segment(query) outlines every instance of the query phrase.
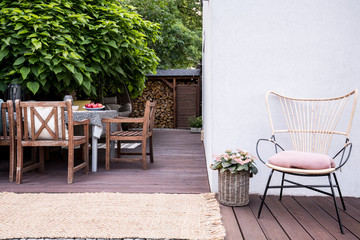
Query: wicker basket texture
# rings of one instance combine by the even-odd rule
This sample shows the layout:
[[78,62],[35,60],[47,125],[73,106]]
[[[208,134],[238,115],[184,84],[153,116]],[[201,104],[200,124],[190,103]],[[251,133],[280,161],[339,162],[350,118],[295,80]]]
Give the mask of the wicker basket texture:
[[226,171],[222,172],[219,171],[218,183],[219,195],[218,199],[221,204],[228,206],[243,206],[249,204],[249,181],[250,173],[247,171],[241,171],[234,173],[230,173],[230,171]]

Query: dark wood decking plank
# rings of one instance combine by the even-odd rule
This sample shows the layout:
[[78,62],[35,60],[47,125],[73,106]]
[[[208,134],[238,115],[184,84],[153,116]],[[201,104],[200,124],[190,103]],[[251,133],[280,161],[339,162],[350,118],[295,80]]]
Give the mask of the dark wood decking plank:
[[255,216],[251,210],[249,205],[245,206],[239,207],[233,207],[235,214],[236,217],[242,233],[243,233],[244,239],[251,239],[262,240],[262,239],[266,240],[266,238]]
[[337,239],[344,239],[345,236],[348,240],[358,239],[358,238],[346,229],[344,229],[344,235],[340,233],[338,222],[333,218],[325,211],[321,208],[313,201],[312,201],[310,197],[302,197],[298,196],[293,198],[305,209],[312,215],[314,219],[322,225]]
[[[264,205],[263,209],[262,210],[261,217],[257,220],[259,223],[267,239],[275,239],[273,240],[282,239],[289,239],[289,238],[274,217],[270,212],[266,206]],[[250,202],[249,204],[252,211],[255,216],[256,218],[258,213],[258,212],[261,201],[260,197],[256,195],[250,195]]]
[[[340,198],[337,198],[337,202],[339,209],[341,209],[343,213],[348,215],[355,219],[356,221],[360,222],[360,209],[356,207],[355,208],[352,204],[348,204],[345,200],[350,198],[344,198],[345,203],[346,211],[343,211],[343,209]],[[332,198],[328,197],[324,198],[326,199],[332,203],[333,205],[333,201]]]
[[335,239],[327,230],[326,228],[325,228],[319,223],[300,205],[291,197],[287,196],[283,197],[281,202],[294,217],[303,227],[311,236],[313,238],[318,240],[322,239],[326,240]]
[[279,201],[276,196],[267,196],[265,202],[273,216],[275,217],[290,238],[291,239],[301,239],[303,240],[308,239],[312,239],[311,237],[304,229]]
[[[354,234],[354,235],[360,239],[360,223],[347,214],[341,209],[339,207],[340,216],[343,226],[344,227]],[[331,216],[337,221],[337,217],[335,208],[333,202],[328,201],[325,197],[312,197],[312,200],[323,209]]]
[[225,228],[226,232],[226,240],[243,240],[243,236],[242,235],[237,221],[233,211],[232,207],[228,207],[226,206],[220,205],[220,207],[222,218],[223,224]]
[[347,208],[349,204],[357,209],[360,209],[360,198],[348,197],[344,197],[345,205]]

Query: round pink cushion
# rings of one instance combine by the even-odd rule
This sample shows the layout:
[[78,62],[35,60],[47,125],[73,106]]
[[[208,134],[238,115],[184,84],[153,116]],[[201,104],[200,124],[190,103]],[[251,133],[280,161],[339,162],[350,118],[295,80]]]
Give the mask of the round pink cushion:
[[289,168],[296,168],[312,170],[319,170],[323,169],[334,168],[336,165],[334,161],[330,156],[323,154],[295,151],[283,151],[274,155],[269,158],[269,163],[277,166]]

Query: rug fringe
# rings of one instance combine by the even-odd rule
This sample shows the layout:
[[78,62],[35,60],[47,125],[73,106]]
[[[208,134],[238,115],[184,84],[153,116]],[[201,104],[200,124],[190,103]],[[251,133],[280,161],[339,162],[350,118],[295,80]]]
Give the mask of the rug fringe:
[[215,193],[205,193],[207,194],[203,194],[208,206],[206,215],[208,218],[208,222],[207,220],[206,224],[208,227],[208,232],[211,237],[212,237],[211,240],[222,240],[224,239],[226,234],[225,229],[222,223],[219,203],[215,197]]

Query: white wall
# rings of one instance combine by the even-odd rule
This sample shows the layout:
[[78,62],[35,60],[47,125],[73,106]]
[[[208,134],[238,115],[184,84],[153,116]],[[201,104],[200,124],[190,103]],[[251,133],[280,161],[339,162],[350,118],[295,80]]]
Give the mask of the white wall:
[[[212,0],[204,2],[204,38],[203,107],[206,158],[209,166],[212,161],[212,155],[230,148],[243,148],[254,154],[257,139],[270,136],[271,132],[264,101],[266,91],[273,90],[287,96],[302,97],[329,97],[338,96],[349,92],[355,88],[360,88],[360,1],[356,0],[301,0]],[[360,104],[358,104],[350,138],[354,144],[352,157],[338,177],[344,196],[360,196],[360,179],[357,174],[360,158]],[[270,170],[258,162],[259,174],[250,180],[250,193],[262,193]],[[213,192],[217,190],[217,172],[209,169],[209,178]],[[311,191],[288,190],[284,193],[314,195]],[[280,175],[273,177],[274,183],[280,180]]]
[[[208,1],[203,1],[203,47],[203,67],[202,71],[203,75],[202,78],[207,80],[202,82],[203,91],[202,96],[203,115],[204,117],[206,113],[206,117],[207,118],[203,117],[203,129],[207,129],[206,133],[206,137],[204,137],[204,145],[207,162],[207,166],[209,166],[211,162],[212,156],[213,149],[212,142],[213,137],[212,136],[212,110],[213,103],[212,102],[212,84],[211,75],[212,69],[211,65],[212,61],[211,54],[212,45],[211,36],[211,24],[212,20],[211,15],[211,6]],[[217,176],[215,171],[208,171],[208,175],[211,188],[212,191],[216,191],[217,185],[214,186],[217,180]]]

